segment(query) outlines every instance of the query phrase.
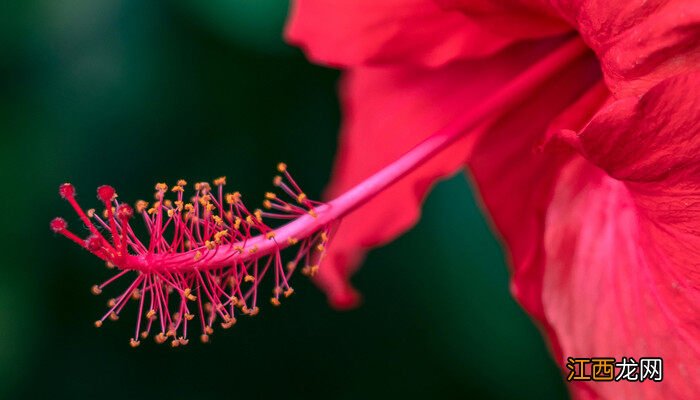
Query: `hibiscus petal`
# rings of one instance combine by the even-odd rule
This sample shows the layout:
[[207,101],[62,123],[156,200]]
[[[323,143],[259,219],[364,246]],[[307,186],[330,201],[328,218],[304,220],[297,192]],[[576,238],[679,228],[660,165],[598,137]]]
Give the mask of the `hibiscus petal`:
[[[547,44],[540,43],[536,45],[526,43],[484,60],[456,62],[442,68],[429,71],[391,68],[357,68],[345,75],[342,93],[345,119],[332,182],[327,192],[327,198],[335,197],[388,164],[452,120],[454,116],[477,103],[555,46],[559,41],[552,41]],[[467,157],[476,132],[419,168],[347,216],[340,225],[318,277],[318,282],[330,295],[331,302],[342,309],[356,302],[356,296],[346,282],[367,249],[385,243],[411,227],[419,217],[421,203],[429,188],[437,179],[448,176],[460,169]]]
[[434,0],[295,0],[292,5],[289,22],[286,31],[286,39],[291,43],[302,47],[311,59],[328,65],[345,66],[392,64],[410,64],[416,66],[436,67],[457,59],[481,57],[493,54],[518,40],[547,36],[571,30],[560,23],[553,28],[543,29],[514,29],[509,32],[495,31],[485,24],[457,10],[441,8]]
[[560,11],[562,16],[577,28],[582,37],[596,53],[600,59],[606,82],[615,97],[621,98],[645,93],[648,89],[666,78],[693,70],[700,62],[700,2],[675,0],[621,1],[599,0],[551,0],[553,8]]
[[608,105],[578,134],[568,131],[568,139],[587,159],[579,158],[564,168],[547,211],[545,248],[547,257],[542,270],[542,310],[550,329],[550,335],[560,349],[557,356],[563,366],[565,356],[602,355],[616,357],[663,357],[665,381],[609,385],[578,383],[576,388],[592,398],[677,399],[692,398],[700,389],[695,376],[700,370],[700,318],[700,194],[698,152],[700,144],[700,102],[695,95],[700,87],[700,72],[678,76],[661,82],[640,98],[635,97],[619,100]]
[[543,302],[547,320],[561,349],[559,361],[563,364],[566,356],[634,357],[638,362],[641,357],[663,357],[663,382],[619,382],[612,385],[597,383],[578,383],[575,388],[584,398],[693,399],[700,390],[696,377],[700,370],[700,347],[697,342],[700,332],[700,293],[698,289],[698,237],[679,237],[654,221],[643,217],[634,194],[625,183],[612,178],[586,161],[581,160],[566,167],[559,181],[547,215],[546,243],[547,258],[543,281]]
[[642,98],[632,97],[614,102],[598,113],[595,118],[578,134],[571,138],[574,143],[590,161],[604,169],[613,177],[623,180],[637,182],[647,182],[692,180],[698,176],[700,141],[700,130],[697,125],[700,120],[700,98],[696,95],[700,89],[700,72],[676,76],[666,80],[652,88]]

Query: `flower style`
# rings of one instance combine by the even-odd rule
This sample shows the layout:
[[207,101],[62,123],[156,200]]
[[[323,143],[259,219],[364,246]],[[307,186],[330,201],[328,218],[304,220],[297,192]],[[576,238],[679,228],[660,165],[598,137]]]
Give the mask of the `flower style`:
[[[700,221],[700,171],[698,167],[700,100],[695,94],[700,88],[700,4],[691,1],[665,0],[612,2],[600,0],[340,0],[336,1],[296,0],[293,5],[286,34],[289,41],[302,47],[313,61],[344,69],[341,91],[344,116],[339,153],[327,197],[334,199],[419,144],[461,127],[463,134],[438,155],[429,157],[397,183],[372,197],[341,222],[316,280],[339,309],[356,305],[358,295],[348,282],[368,249],[389,241],[411,227],[419,217],[421,203],[433,182],[466,167],[488,214],[507,251],[512,271],[512,294],[544,329],[556,361],[563,367],[567,356],[664,357],[664,382],[605,384],[579,381],[570,386],[577,398],[691,399],[700,389],[696,375],[700,370]],[[572,51],[543,80],[515,91],[506,90],[542,63],[574,47],[576,42],[586,43],[583,52]],[[494,95],[517,93],[520,101],[489,108],[477,122],[464,123],[465,117],[481,111]]]

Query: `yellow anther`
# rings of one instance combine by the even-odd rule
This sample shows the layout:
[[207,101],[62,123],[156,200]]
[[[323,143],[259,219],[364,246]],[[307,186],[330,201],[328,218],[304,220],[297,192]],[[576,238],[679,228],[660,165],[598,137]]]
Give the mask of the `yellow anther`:
[[142,331],[140,334],[140,336],[142,339],[146,339],[148,336],[148,331]]
[[197,251],[194,256],[194,261],[198,261],[202,257],[202,253],[199,251]]
[[253,220],[251,215],[248,215],[246,218],[246,222],[250,225],[252,225],[253,224]]
[[198,200],[201,205],[204,206],[208,205],[210,200],[210,196],[208,195],[207,195],[200,197]]
[[153,208],[148,209],[148,211],[147,211],[149,215],[151,215],[155,213],[157,211],[156,208],[152,207]]
[[306,199],[307,197],[305,193],[300,193],[297,197],[297,199],[296,199],[298,203],[303,203]]
[[262,211],[260,209],[256,209],[254,212],[254,214],[258,222],[262,222]]
[[217,186],[226,185],[226,177],[224,176],[218,178],[213,181],[214,185]]
[[318,271],[318,266],[316,265],[314,266],[306,266],[303,268],[302,269],[302,274],[307,275],[305,276],[313,277]]
[[322,244],[320,244],[316,246],[316,249],[321,252],[325,250],[325,246]]
[[277,170],[280,172],[285,172],[287,168],[287,165],[285,163],[279,162],[277,166]]
[[328,239],[329,239],[327,234],[325,233],[327,232],[322,232],[321,235],[321,239],[323,243],[324,241],[324,243],[328,241]]
[[200,341],[203,343],[208,343],[209,341],[209,336],[206,334],[202,334],[200,337]]
[[230,299],[230,301],[232,306],[236,306],[238,303],[238,298],[236,296],[232,296]]
[[209,192],[211,188],[208,182],[199,182],[195,184],[195,190],[200,190],[206,193],[207,192]]
[[273,239],[275,236],[275,232],[271,232],[273,231],[269,232],[264,236],[268,239]]
[[262,203],[264,208],[269,209],[272,207],[272,203],[268,200],[264,200]]
[[289,271],[293,271],[296,267],[296,263],[291,261],[286,264],[286,269]]
[[277,298],[273,297],[270,300],[271,304],[274,306],[279,306],[281,304]]
[[178,340],[181,346],[182,344],[183,346],[188,344],[189,342],[189,340],[184,338],[185,337],[180,337]]
[[138,289],[134,289],[131,295],[132,300],[139,300],[141,296],[140,290]]
[[245,282],[254,282],[255,280],[255,278],[251,275],[246,275],[244,279]]
[[167,339],[167,337],[161,332],[154,337],[154,339],[156,342],[156,343],[160,344],[164,343]]
[[233,226],[235,230],[239,230],[240,229],[240,225],[242,221],[240,217],[236,217],[234,221],[234,226]]
[[149,319],[153,318],[156,314],[156,311],[153,309],[152,309],[148,311],[146,315],[146,318]]
[[214,215],[216,216],[212,216],[213,221],[214,219],[215,224],[221,226],[223,223],[223,219],[218,216]]
[[226,195],[226,202],[229,204],[234,204],[239,202],[241,198],[241,196],[240,192],[233,192],[235,193],[230,193]]
[[288,244],[293,245],[297,244],[298,243],[298,239],[297,239],[293,237],[289,237],[287,240]]
[[214,210],[215,208],[215,206],[213,204],[209,203],[205,205],[206,209],[206,210],[210,212]]
[[108,261],[106,262],[105,263],[105,264],[108,269],[112,269],[116,267],[115,266],[112,262]]
[[235,247],[234,245],[234,250],[240,252],[238,253],[242,253],[244,249],[242,246],[238,245],[236,245]]
[[207,249],[212,250],[216,248],[216,243],[214,241],[210,241],[208,240],[204,242]]
[[185,313],[185,319],[189,321],[192,321],[190,320],[194,319],[194,315],[193,314]]
[[131,338],[130,341],[130,345],[133,349],[134,348],[138,347],[140,343],[139,341],[134,339],[135,338]]
[[210,335],[214,332],[212,327],[210,326],[206,326],[205,329],[205,333]]
[[249,253],[252,254],[257,252],[258,250],[258,248],[255,244],[251,249],[250,247]]
[[171,192],[184,192],[184,188],[182,186],[178,185],[171,187]]
[[218,244],[220,244],[222,240],[222,238],[228,235],[228,231],[221,231],[214,234],[215,242]]
[[[196,296],[192,295],[192,292],[190,288],[186,288],[183,293],[185,298],[186,298],[191,301],[195,301],[196,300]],[[185,314],[186,318],[188,314]]]
[[100,320],[98,320],[94,322],[94,326],[97,328],[99,328],[102,326],[103,322]]
[[115,312],[111,312],[109,315],[109,319],[112,321],[116,321],[120,318],[119,317]]
[[286,297],[290,297],[294,292],[294,291],[291,287],[289,288],[288,289],[284,291],[284,296]]
[[249,310],[248,314],[251,316],[254,316],[258,314],[259,312],[259,308],[257,307],[252,308],[254,309]]
[[317,216],[317,214],[314,209],[310,209],[308,212],[308,214],[312,216],[314,218],[318,217]]
[[112,298],[108,300],[107,305],[107,306],[111,308],[115,306],[116,304],[116,300],[113,298]]
[[167,212],[168,217],[173,217],[174,213],[174,210],[172,209],[168,209]]
[[194,209],[194,208],[193,204],[189,203],[188,203],[184,205],[184,209],[189,212],[193,211]]
[[181,211],[183,209],[184,203],[183,201],[177,200],[178,201],[174,201],[174,203],[177,209]]
[[157,183],[155,186],[155,190],[162,192],[167,191],[168,188],[166,184],[164,183]]
[[140,200],[135,203],[136,212],[141,213],[147,208],[148,204],[148,202],[141,200]]
[[280,186],[282,182],[282,177],[280,176],[275,176],[273,179],[273,185],[276,186]]
[[225,321],[221,323],[222,328],[227,329],[231,328],[237,321],[235,318],[232,318],[227,316]]
[[271,192],[266,192],[265,194],[265,198],[271,200],[276,198],[276,194]]
[[98,285],[93,285],[91,288],[91,292],[93,295],[97,295],[101,294],[102,290],[100,289]]
[[172,206],[172,201],[168,199],[166,199],[163,203],[165,207],[171,208]]
[[177,185],[183,187],[187,185],[187,182],[183,179],[181,179],[177,181]]
[[89,218],[93,218],[95,214],[95,209],[93,208],[89,209],[88,209],[86,213]]
[[176,332],[175,330],[171,328],[172,329],[170,329],[166,332],[166,336],[170,337],[174,337],[176,336]]
[[175,339],[171,341],[171,347],[175,348],[179,346],[180,344],[179,340]]

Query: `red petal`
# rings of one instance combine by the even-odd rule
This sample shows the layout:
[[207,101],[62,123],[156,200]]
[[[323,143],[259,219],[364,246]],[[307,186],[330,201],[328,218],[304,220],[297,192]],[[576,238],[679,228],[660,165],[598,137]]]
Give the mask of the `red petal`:
[[700,89],[700,72],[690,74],[680,75],[660,83],[640,98],[634,97],[623,99],[611,104],[604,109],[573,139],[575,143],[591,161],[607,171],[613,177],[627,181],[640,182],[676,181],[683,180],[694,181],[698,175],[698,153],[700,149],[700,130],[697,125],[700,120],[700,98],[696,95]]
[[356,66],[362,64],[409,64],[436,67],[457,59],[480,57],[491,55],[518,40],[547,36],[571,29],[560,23],[553,28],[532,30],[514,29],[509,32],[495,31],[481,21],[457,10],[443,9],[434,0],[298,0],[293,2],[285,35],[288,41],[303,48],[311,59],[326,64],[338,66]]
[[551,0],[552,7],[560,11],[563,17],[577,28],[583,38],[598,55],[608,85],[615,97],[620,98],[644,93],[651,87],[663,80],[677,74],[689,72],[700,64],[700,2],[675,0],[621,1],[599,0]]
[[[583,397],[600,398],[671,399],[692,398],[700,389],[694,374],[700,371],[700,322],[700,251],[700,173],[697,156],[700,145],[700,102],[695,95],[700,88],[700,72],[676,77],[660,83],[643,96],[624,99],[607,105],[579,134],[569,138],[588,160],[578,157],[564,167],[556,182],[553,197],[545,212],[544,249],[538,260],[529,267],[529,277],[518,271],[524,267],[515,262],[514,288],[525,307],[545,322],[558,359],[563,367],[566,356],[654,357],[663,357],[665,376],[663,383],[576,384],[574,389]],[[522,229],[499,224],[505,236],[523,234]],[[501,214],[499,204],[487,199],[486,203],[497,221]],[[516,248],[519,240],[509,239],[510,248]],[[494,189],[485,184],[482,190],[488,193]],[[540,304],[535,300],[541,289]]]
[[676,229],[646,217],[634,193],[625,183],[612,178],[586,161],[580,159],[566,168],[559,181],[547,215],[546,246],[547,258],[544,269],[543,302],[547,320],[561,349],[559,361],[563,364],[565,356],[586,356],[635,357],[662,357],[664,364],[663,382],[620,382],[608,385],[597,382],[577,385],[576,389],[591,398],[678,399],[695,398],[700,390],[696,376],[700,369],[700,325],[698,321],[700,310],[698,236],[687,234],[679,235]]
[[[446,124],[463,110],[477,103],[552,47],[550,46],[525,44],[488,59],[477,61],[462,61],[433,71],[386,68],[358,68],[346,75],[343,90],[345,121],[341,137],[341,144],[328,196],[335,197],[386,165]],[[331,303],[352,304],[353,293],[346,282],[367,249],[389,241],[412,226],[418,218],[420,205],[430,186],[438,179],[452,174],[462,166],[468,156],[474,134],[419,168],[345,218],[336,234],[317,280],[331,295]],[[522,127],[515,127],[510,133],[517,142]],[[560,85],[563,92],[576,91],[576,85]]]

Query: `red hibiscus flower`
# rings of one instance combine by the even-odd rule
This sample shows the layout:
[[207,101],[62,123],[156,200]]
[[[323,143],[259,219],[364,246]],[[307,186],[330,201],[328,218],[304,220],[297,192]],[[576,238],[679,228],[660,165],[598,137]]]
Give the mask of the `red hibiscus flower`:
[[[488,118],[462,125],[470,133],[347,216],[337,230],[317,279],[337,307],[353,306],[358,296],[347,282],[369,248],[388,242],[411,227],[418,219],[422,200],[434,182],[466,167],[494,226],[503,241],[512,267],[512,292],[520,303],[543,327],[557,361],[563,368],[568,356],[663,357],[663,382],[573,382],[571,391],[577,398],[692,399],[700,390],[697,375],[700,371],[700,193],[699,128],[700,112],[700,3],[690,1],[514,0],[501,1],[475,0],[301,0],[294,2],[286,38],[304,49],[313,61],[345,69],[341,90],[345,118],[333,180],[326,195],[334,199],[437,132],[458,127],[464,115],[488,108]],[[483,104],[494,92],[523,98],[518,103]],[[542,81],[531,80],[532,65],[555,63]],[[534,82],[528,87],[511,91],[513,82]],[[576,51],[576,43],[586,43],[582,51]]]

